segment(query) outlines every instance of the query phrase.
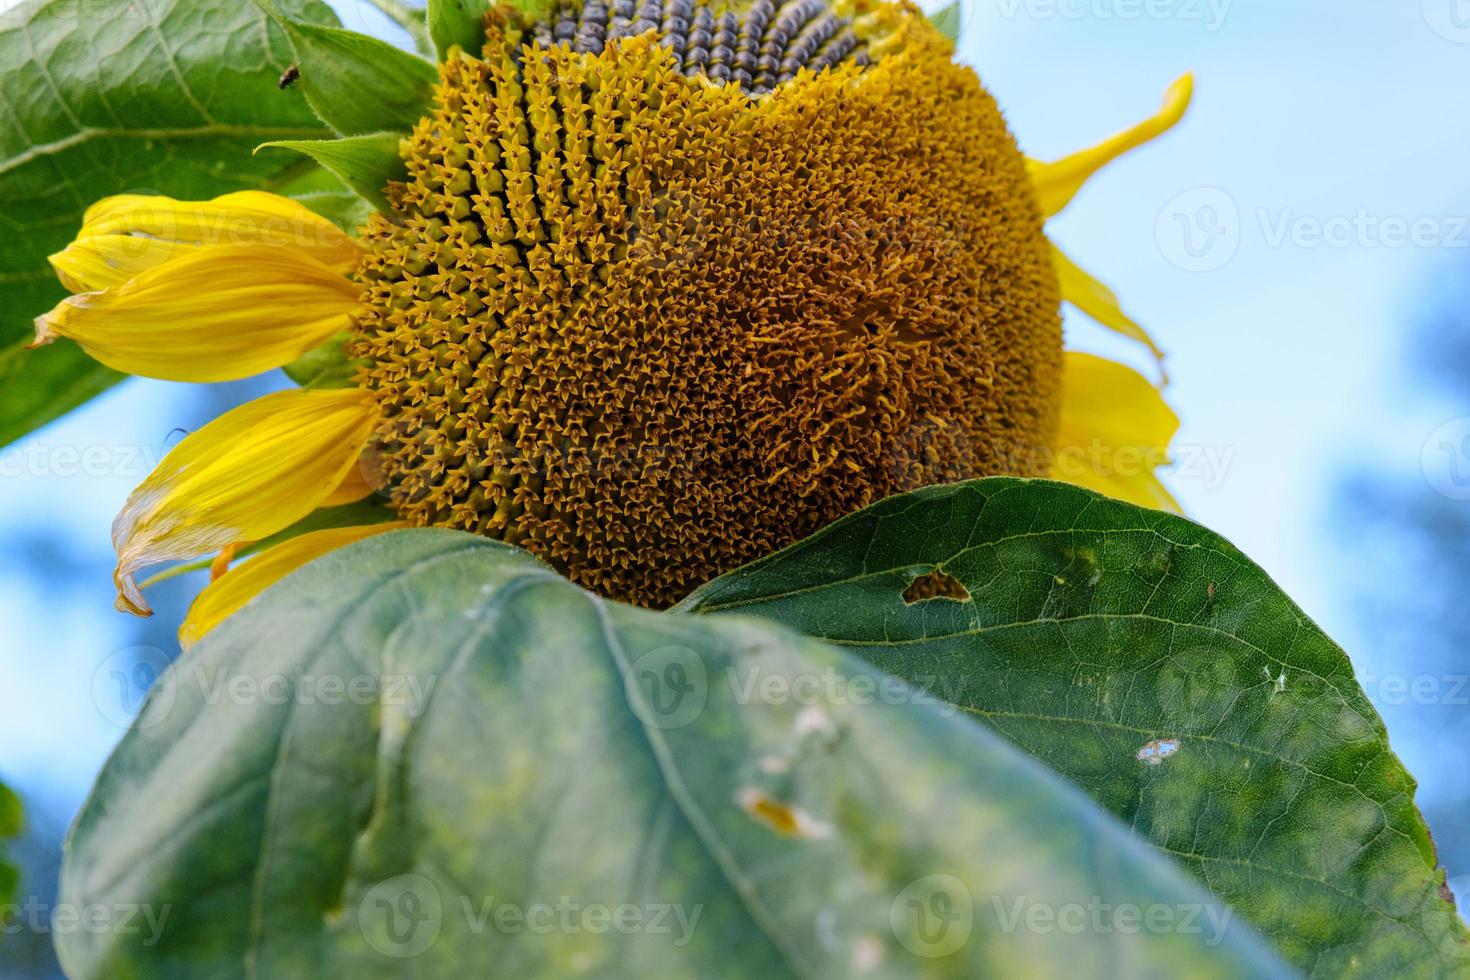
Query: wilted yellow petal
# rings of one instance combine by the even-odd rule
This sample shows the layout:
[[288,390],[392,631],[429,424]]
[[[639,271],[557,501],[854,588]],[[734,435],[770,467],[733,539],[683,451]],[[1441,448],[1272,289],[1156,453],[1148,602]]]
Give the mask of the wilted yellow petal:
[[357,304],[360,288],[339,272],[319,262],[306,250],[285,246],[254,244],[198,248],[144,272],[118,287],[72,296],[36,321],[36,346],[64,337],[77,341],[95,360],[123,372],[168,380],[210,382],[242,378],[287,364],[349,326],[349,315]]
[[355,464],[377,420],[369,396],[352,388],[319,391],[292,390],[264,396],[223,415],[183,440],[132,494],[113,524],[113,542],[119,559],[114,579],[119,591],[118,608],[145,616],[150,611],[134,579],[139,569],[161,561],[192,559],[243,541],[261,540],[306,516],[339,487]]
[[307,533],[281,543],[244,562],[211,582],[196,598],[179,630],[180,643],[185,647],[190,646],[268,587],[305,564],[331,551],[370,536],[408,526],[405,522],[387,522],[377,524],[326,529]]
[[1078,266],[1059,248],[1053,245],[1052,250],[1063,299],[1106,327],[1147,347],[1159,363],[1161,372],[1165,354],[1155,343],[1148,333],[1124,312],[1114,292],[1104,284]]
[[1162,109],[1154,116],[1088,149],[1051,163],[1028,160],[1029,169],[1044,215],[1049,218],[1063,210],[1090,177],[1109,162],[1165,133],[1182,119],[1190,104],[1193,93],[1193,75],[1185,74],[1168,89]]
[[1069,351],[1065,357],[1063,403],[1052,470],[1052,478],[1077,484],[1132,503],[1178,512],[1180,507],[1156,476],[1156,468],[1169,462],[1168,447],[1179,426],[1178,418],[1149,380],[1124,365],[1092,355]]
[[261,244],[285,246],[307,252],[321,263],[344,273],[351,271],[361,253],[360,246],[330,222],[291,199],[260,191],[243,191],[222,196],[210,201],[181,201],[162,196],[120,195],[101,200],[88,209],[76,240],[49,259],[59,278],[73,292],[89,292],[118,286],[142,272],[203,246]]

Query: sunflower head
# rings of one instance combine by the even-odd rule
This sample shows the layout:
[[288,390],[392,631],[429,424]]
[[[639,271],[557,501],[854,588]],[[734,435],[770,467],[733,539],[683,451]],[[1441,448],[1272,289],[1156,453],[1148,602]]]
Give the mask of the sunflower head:
[[[1153,346],[1108,290],[1049,244],[1042,227],[1103,164],[1173,126],[1189,101],[1189,79],[1177,84],[1158,117],[1051,165],[1025,160],[992,97],[915,6],[874,0],[580,0],[539,18],[492,10],[476,52],[451,51],[424,117],[398,142],[405,178],[387,185],[384,210],[350,239],[294,201],[250,191],[197,203],[127,196],[90,209],[78,240],[52,260],[74,295],[37,321],[38,343],[69,337],[117,369],[189,382],[241,377],[345,343],[341,387],[277,393],[233,411],[187,438],[136,491],[114,526],[121,607],[148,611],[134,576],[144,565],[217,553],[216,574],[183,631],[192,640],[280,575],[341,542],[403,524],[463,528],[525,547],[590,589],[644,606],[667,606],[717,574],[792,542],[879,498],[921,486],[992,474],[1053,475],[1157,507],[1173,503],[1152,473],[1177,423],[1148,380],[1116,364],[1063,350],[1058,306],[1065,297],[1106,326]],[[332,509],[378,490],[391,512],[339,520]],[[229,562],[261,541],[275,546],[235,571]],[[1117,448],[1144,462],[1125,472],[1106,463]]]
[[410,523],[464,528],[525,546],[592,589],[648,605],[669,605],[699,583],[894,492],[988,473],[1040,473],[1057,419],[1061,352],[1058,287],[1025,163],[994,102],[916,10],[885,5],[869,12],[807,0],[730,9],[692,1],[640,7],[586,3],[522,33],[492,22],[482,56],[446,62],[434,108],[407,140],[408,182],[389,191],[395,213],[370,222],[353,351],[384,422],[377,455],[395,509]]

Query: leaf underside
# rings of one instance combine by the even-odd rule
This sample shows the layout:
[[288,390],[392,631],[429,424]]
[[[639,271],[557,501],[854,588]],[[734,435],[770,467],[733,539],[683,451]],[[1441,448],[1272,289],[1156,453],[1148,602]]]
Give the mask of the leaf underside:
[[[184,656],[155,690],[100,779],[68,843],[61,898],[72,903],[141,903],[173,910],[160,938],[76,931],[56,938],[70,976],[635,977],[883,977],[1074,976],[1077,963],[1108,962],[1128,977],[1281,975],[1284,971],[1247,927],[1222,915],[1198,887],[1089,800],[983,727],[943,711],[852,657],[766,622],[652,613],[602,601],[574,587],[519,550],[460,532],[417,530],[386,533],[322,558],[268,591]],[[1199,929],[1038,930],[1025,925],[1028,910],[1091,902],[1187,912]],[[329,703],[320,679],[382,678],[372,697]],[[806,676],[839,693],[815,701],[768,693]],[[247,697],[234,684],[292,677],[286,698]],[[859,683],[892,685],[878,704],[858,698]],[[624,915],[632,929],[593,924],[596,910]]]

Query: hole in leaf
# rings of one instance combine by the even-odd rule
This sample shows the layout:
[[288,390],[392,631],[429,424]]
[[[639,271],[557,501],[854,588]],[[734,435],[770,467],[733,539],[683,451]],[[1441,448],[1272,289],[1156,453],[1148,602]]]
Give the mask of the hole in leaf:
[[939,568],[912,580],[901,595],[906,604],[911,604],[930,599],[940,598],[963,602],[971,598],[969,593],[960,581]]

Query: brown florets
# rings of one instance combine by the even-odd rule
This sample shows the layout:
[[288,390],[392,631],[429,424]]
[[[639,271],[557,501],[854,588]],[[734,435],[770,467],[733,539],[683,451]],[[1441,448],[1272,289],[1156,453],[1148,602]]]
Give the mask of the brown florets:
[[516,43],[492,29],[484,57],[445,63],[436,106],[408,141],[409,182],[391,189],[399,220],[374,219],[361,272],[366,292],[354,353],[371,362],[358,379],[382,406],[381,465],[397,511],[413,523],[468,529],[526,547],[589,588],[628,601],[662,608],[713,576],[784,545],[892,492],[987,474],[1035,472],[1056,427],[1061,351],[1057,285],[1024,164],[993,100],[912,11],[885,7],[897,33],[865,36],[880,53],[867,68],[849,59],[816,75],[805,68],[764,96],[685,71],[653,32],[609,42],[599,51]]

